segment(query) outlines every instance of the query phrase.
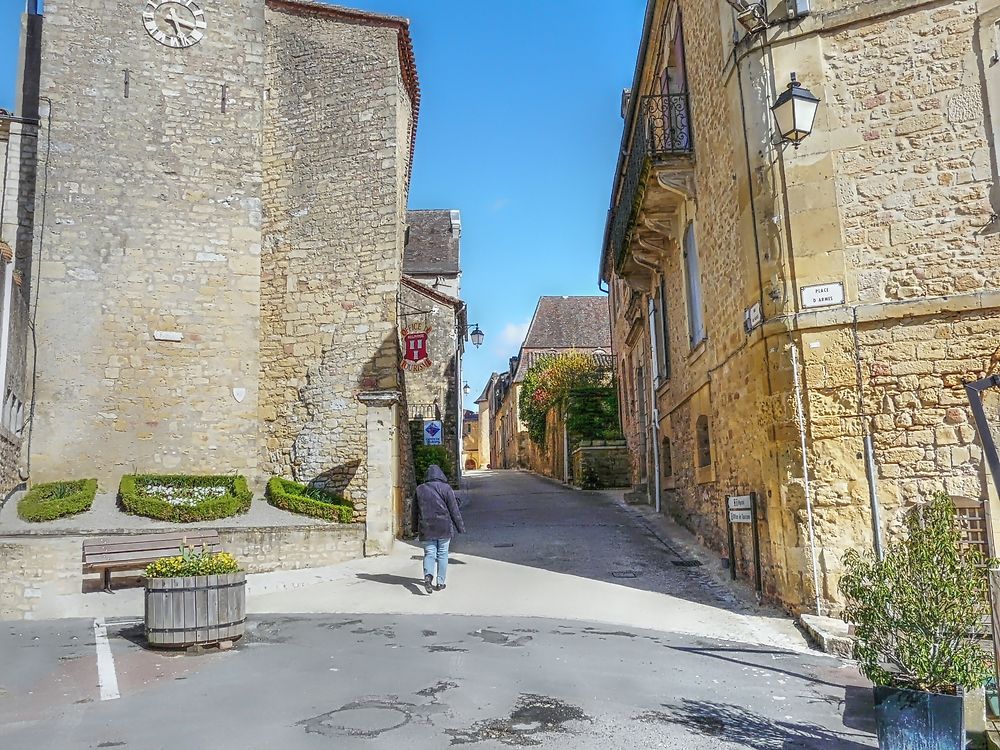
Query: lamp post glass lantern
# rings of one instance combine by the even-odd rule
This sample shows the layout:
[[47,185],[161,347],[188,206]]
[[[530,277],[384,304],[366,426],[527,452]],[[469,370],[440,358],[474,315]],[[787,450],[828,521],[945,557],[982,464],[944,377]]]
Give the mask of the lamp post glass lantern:
[[485,335],[483,331],[479,328],[478,324],[476,324],[470,334],[470,338],[472,343],[477,348],[481,346],[484,340]]
[[470,394],[471,390],[471,389],[467,382],[463,384],[463,391],[464,395],[468,396]]
[[812,132],[818,108],[819,99],[801,84],[793,71],[788,87],[777,99],[771,108],[777,128],[783,142],[792,142],[796,147]]

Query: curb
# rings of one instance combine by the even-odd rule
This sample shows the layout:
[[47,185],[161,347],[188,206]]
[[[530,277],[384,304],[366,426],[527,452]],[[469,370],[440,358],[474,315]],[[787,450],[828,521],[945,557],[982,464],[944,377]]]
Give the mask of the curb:
[[822,651],[848,660],[853,659],[853,652],[854,640],[849,634],[848,625],[841,620],[813,615],[804,614],[799,617],[798,623],[813,644]]

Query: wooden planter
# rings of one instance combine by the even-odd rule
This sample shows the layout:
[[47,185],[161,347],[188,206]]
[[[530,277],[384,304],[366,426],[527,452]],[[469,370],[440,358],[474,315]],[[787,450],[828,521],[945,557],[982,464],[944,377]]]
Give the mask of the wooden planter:
[[148,643],[155,647],[180,648],[198,645],[207,645],[239,639],[245,633],[245,572],[223,575],[147,579],[145,586],[145,632]]

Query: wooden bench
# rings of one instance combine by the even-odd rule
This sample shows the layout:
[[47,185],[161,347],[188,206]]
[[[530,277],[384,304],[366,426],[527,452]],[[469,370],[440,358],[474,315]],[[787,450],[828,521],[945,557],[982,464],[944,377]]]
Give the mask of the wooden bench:
[[103,571],[104,590],[112,594],[111,576],[112,570],[139,570],[155,560],[179,555],[182,545],[199,551],[204,547],[207,552],[222,552],[222,546],[218,532],[214,530],[193,530],[156,534],[88,539],[83,542],[83,572]]

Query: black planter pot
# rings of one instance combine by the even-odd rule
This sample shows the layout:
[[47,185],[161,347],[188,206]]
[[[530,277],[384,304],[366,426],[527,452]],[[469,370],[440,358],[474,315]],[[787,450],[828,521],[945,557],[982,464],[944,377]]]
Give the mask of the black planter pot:
[[951,695],[880,686],[875,686],[874,691],[874,709],[880,750],[964,750],[966,743],[963,694]]

